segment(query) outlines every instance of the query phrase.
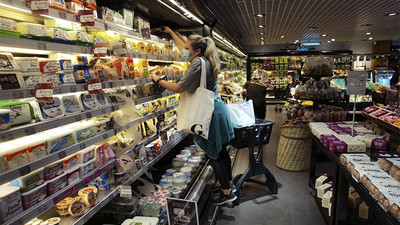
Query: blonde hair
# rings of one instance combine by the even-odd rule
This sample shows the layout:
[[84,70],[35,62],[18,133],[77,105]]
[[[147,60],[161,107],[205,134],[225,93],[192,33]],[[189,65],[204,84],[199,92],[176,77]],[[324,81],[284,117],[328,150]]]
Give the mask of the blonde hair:
[[217,49],[216,48],[214,41],[209,37],[205,37],[205,38],[199,35],[190,35],[187,39],[191,41],[191,45],[194,50],[200,49],[201,52],[200,55],[206,57],[209,61],[211,65],[213,71],[213,75],[216,80],[220,70],[220,61]]

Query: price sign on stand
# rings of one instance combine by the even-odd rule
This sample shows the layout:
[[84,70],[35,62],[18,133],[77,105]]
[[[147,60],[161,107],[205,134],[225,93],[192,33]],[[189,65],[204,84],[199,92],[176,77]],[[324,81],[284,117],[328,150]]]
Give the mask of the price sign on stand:
[[36,98],[37,102],[53,102],[53,84],[51,83],[37,83],[36,85],[35,83],[35,88],[32,90],[33,92],[34,97]]
[[86,80],[86,86],[85,86],[89,93],[90,94],[97,94],[102,92],[102,88],[101,79],[97,78],[93,79],[90,79]]
[[[365,94],[366,84],[367,73],[364,71],[350,71],[348,72],[347,81],[347,92],[346,90],[347,95],[355,95],[355,100],[357,97],[357,95],[363,95]],[[356,105],[356,101],[354,101],[353,111],[352,130],[352,136],[354,136],[354,127],[355,117]]]
[[107,55],[107,43],[96,43],[93,48],[93,51],[94,57],[106,57]]
[[33,14],[48,14],[49,10],[49,1],[47,0],[26,0],[26,6],[31,9],[31,10]]
[[79,10],[78,17],[78,21],[80,22],[82,26],[95,26],[95,20],[94,11],[92,10]]
[[197,202],[193,201],[171,198],[167,198],[167,209],[168,219],[169,225],[179,225],[183,224],[192,225],[198,225],[199,223],[198,212]]

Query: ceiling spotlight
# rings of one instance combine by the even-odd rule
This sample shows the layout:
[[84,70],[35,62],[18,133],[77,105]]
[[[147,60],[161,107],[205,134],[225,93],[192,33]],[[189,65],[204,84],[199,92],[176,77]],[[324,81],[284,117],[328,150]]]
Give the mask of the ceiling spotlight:
[[394,12],[392,13],[390,13],[386,16],[394,16],[398,14]]
[[331,41],[333,42],[337,39],[332,38]]
[[263,45],[266,43],[263,41],[261,41],[260,44]]
[[329,41],[328,39],[327,43],[331,43],[330,39]]
[[263,40],[266,38],[262,37],[259,39]]
[[367,32],[366,35],[371,35],[371,33],[369,32]]
[[368,40],[373,40],[373,37],[369,37]]
[[262,18],[263,16],[264,18],[265,14],[257,14],[254,16]]
[[258,25],[258,28],[264,28],[264,25]]
[[280,36],[281,40],[282,39],[286,37],[283,35]]
[[264,33],[262,32],[258,33],[261,35],[264,35]]
[[327,36],[327,34],[323,34],[320,36],[325,37]]

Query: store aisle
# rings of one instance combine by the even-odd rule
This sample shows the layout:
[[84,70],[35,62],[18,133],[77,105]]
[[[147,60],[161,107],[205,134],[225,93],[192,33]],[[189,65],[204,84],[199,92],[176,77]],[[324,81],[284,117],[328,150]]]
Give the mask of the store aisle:
[[[276,167],[276,158],[280,132],[279,125],[284,122],[285,118],[284,112],[279,113],[274,111],[274,105],[269,105],[266,118],[275,122],[269,144],[264,146],[264,163],[270,171],[274,174],[279,186],[278,195],[271,195],[267,188],[255,183],[244,183],[241,193],[241,204],[233,208],[223,207],[221,214],[218,219],[217,225],[237,225],[241,224],[262,225],[323,225],[324,221],[319,211],[313,198],[310,194],[307,184],[308,180],[308,171],[300,172],[290,172],[282,170]],[[248,165],[248,152],[245,148],[238,151],[238,157],[234,167],[233,176],[244,172]],[[255,179],[266,180],[264,176],[259,176]]]

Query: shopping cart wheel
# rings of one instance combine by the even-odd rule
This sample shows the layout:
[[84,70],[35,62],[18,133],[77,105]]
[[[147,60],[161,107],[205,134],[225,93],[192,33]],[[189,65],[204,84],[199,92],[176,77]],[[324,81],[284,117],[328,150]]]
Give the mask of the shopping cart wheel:
[[279,112],[282,112],[282,108],[279,108]]
[[279,111],[278,110],[278,107],[276,105],[275,107],[275,112]]

